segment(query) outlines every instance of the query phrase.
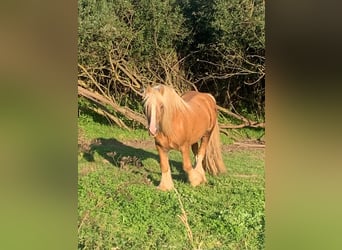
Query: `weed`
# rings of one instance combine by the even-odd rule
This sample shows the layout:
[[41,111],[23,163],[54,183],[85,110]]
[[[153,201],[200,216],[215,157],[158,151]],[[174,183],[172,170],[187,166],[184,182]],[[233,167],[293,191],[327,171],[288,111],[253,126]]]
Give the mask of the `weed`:
[[[169,154],[175,190],[168,192],[162,192],[156,189],[160,179],[160,173],[158,156],[156,151],[153,147],[143,148],[132,145],[128,146],[125,142],[129,140],[145,141],[150,139],[146,131],[136,130],[129,132],[97,122],[86,116],[80,116],[79,125],[82,132],[82,143],[90,143],[84,146],[93,157],[80,156],[78,167],[79,174],[78,189],[78,221],[79,249],[263,249],[265,225],[264,212],[264,186],[265,182],[263,153],[263,149],[223,151],[223,158],[228,170],[227,174],[215,177],[207,175],[208,182],[204,185],[194,188],[190,186],[183,171],[181,162],[182,158],[179,152],[173,151]],[[126,159],[124,167],[119,165],[121,159]],[[230,139],[226,138],[222,143],[227,144]],[[252,132],[246,132],[254,136]]]

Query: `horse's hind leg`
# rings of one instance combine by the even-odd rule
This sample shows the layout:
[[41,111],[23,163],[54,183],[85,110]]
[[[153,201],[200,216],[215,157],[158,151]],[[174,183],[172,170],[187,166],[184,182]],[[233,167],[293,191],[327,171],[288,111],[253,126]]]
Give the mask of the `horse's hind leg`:
[[165,191],[173,189],[174,186],[171,174],[171,170],[169,164],[168,153],[165,149],[158,145],[157,144],[157,149],[159,154],[160,160],[160,164],[161,172],[162,174],[160,183],[158,187],[159,190]]
[[192,143],[191,148],[193,153],[195,157],[195,161],[197,162],[198,147],[198,143],[197,142],[193,144]]
[[205,183],[206,181],[205,172],[203,168],[203,161],[206,151],[206,150],[208,143],[209,139],[209,135],[206,135],[202,137],[200,146],[198,150],[197,149],[196,161],[195,170],[202,175],[203,175],[204,181]]
[[[196,186],[206,181],[205,176],[204,174],[200,173],[192,167],[190,156],[190,147],[183,145],[185,146],[181,147],[181,151],[183,159],[183,167],[184,171],[188,174],[189,181],[192,186]],[[191,146],[194,153],[196,156],[196,152],[198,148],[198,144],[194,144]]]

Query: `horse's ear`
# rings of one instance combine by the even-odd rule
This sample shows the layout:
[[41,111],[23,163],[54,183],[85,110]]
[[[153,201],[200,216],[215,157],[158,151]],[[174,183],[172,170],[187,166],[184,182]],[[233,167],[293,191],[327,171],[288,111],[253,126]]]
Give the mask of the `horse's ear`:
[[162,96],[164,93],[164,85],[160,85],[159,88],[159,90]]
[[150,86],[146,86],[148,87],[144,89],[144,93],[147,94],[145,93],[149,93],[153,90],[152,89]]

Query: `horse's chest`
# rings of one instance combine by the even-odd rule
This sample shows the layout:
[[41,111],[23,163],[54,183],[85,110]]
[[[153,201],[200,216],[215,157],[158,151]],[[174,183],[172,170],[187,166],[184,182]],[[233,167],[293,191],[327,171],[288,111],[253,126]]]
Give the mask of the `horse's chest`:
[[166,149],[172,149],[179,150],[180,146],[180,143],[177,142],[166,136],[162,135],[159,135],[155,137],[155,140],[156,144]]

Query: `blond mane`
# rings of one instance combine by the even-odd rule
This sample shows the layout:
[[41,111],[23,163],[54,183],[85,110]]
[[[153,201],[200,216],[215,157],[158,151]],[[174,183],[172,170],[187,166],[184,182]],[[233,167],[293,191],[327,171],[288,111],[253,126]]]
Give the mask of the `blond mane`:
[[176,93],[174,89],[165,85],[159,85],[149,89],[145,94],[144,101],[145,109],[148,115],[150,109],[151,109],[152,105],[156,105],[163,104],[163,115],[160,121],[156,121],[160,123],[160,128],[163,133],[170,136],[173,132],[172,123],[175,113],[180,113],[185,115],[190,110],[190,106]]

